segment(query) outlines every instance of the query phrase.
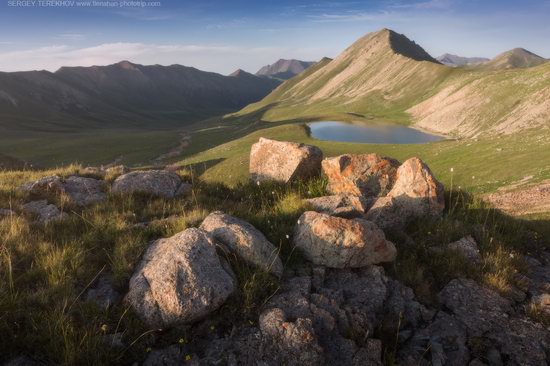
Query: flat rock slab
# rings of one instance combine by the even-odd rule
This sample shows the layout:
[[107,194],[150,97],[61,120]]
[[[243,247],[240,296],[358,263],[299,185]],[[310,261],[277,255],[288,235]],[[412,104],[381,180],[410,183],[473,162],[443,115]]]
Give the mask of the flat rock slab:
[[399,161],[389,158],[385,158],[375,154],[364,154],[358,155],[347,154],[323,160],[322,165],[323,174],[328,178],[327,190],[333,194],[338,194],[342,193],[359,196],[363,196],[368,198],[382,196],[388,193],[394,183],[399,165]]
[[220,211],[216,211],[208,215],[201,224],[200,228],[213,236],[215,240],[222,244],[229,250],[247,262],[274,274],[280,277],[283,271],[283,266],[278,254],[278,250],[261,232],[248,222],[226,214]]
[[114,181],[111,192],[127,194],[140,193],[167,198],[173,198],[177,196],[182,195],[190,191],[192,187],[191,184],[185,183],[176,173],[164,170],[153,170],[149,171],[136,171],[121,175]]
[[169,238],[157,240],[149,246],[130,280],[129,289],[126,300],[140,317],[152,328],[161,328],[191,323],[204,317],[221,306],[224,302],[233,292],[235,288],[234,276],[230,269],[222,263],[216,252],[216,246],[210,235],[201,229],[190,228]]
[[357,196],[345,194],[340,194],[328,196],[318,197],[304,200],[309,204],[313,210],[335,216],[346,218],[352,218],[361,217],[369,207],[369,201],[362,196]]
[[382,230],[373,223],[362,219],[345,219],[311,211],[307,211],[301,216],[294,228],[293,244],[303,252],[306,258],[315,264],[335,268],[361,267],[382,262],[392,262],[396,256],[396,249],[393,243],[387,240]]
[[319,148],[309,145],[260,138],[258,142],[251,147],[249,172],[251,180],[255,182],[268,181],[272,181],[286,183],[299,179],[305,179],[319,174],[322,160],[322,152]]
[[27,203],[22,206],[22,211],[27,214],[29,214],[36,217],[36,222],[44,224],[56,221],[60,221],[68,218],[68,214],[59,210],[56,206],[52,204],[48,204],[47,200],[41,200],[39,201],[34,201]]
[[71,176],[65,179],[55,176],[48,176],[40,179],[36,181],[27,183],[22,186],[22,190],[30,195],[43,198],[47,198],[53,195],[62,195],[67,199],[70,204],[82,207],[95,203],[103,201],[107,198],[105,191],[107,186],[103,181],[91,178],[75,176]]

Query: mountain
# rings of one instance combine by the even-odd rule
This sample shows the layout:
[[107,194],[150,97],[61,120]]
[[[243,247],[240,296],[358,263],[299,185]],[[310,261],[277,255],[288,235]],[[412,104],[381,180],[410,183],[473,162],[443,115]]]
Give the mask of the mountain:
[[248,106],[234,115],[239,116],[261,113],[262,119],[266,121],[333,119],[375,119],[411,125],[439,133],[465,137],[513,133],[521,130],[550,127],[550,62],[535,67],[504,70],[489,70],[484,67],[460,68],[448,67],[434,59],[418,45],[406,37],[387,29],[365,35],[332,60],[324,59],[297,76],[283,83],[261,101]]
[[548,60],[529,51],[525,49],[521,48],[516,48],[505,52],[497,56],[482,66],[487,69],[497,70],[502,69],[522,68],[526,68],[540,65],[548,61]]
[[80,129],[90,127],[162,127],[178,125],[237,110],[250,103],[261,99],[280,83],[276,80],[262,78],[249,74],[245,76],[226,76],[179,65],[163,66],[157,65],[145,66],[123,61],[112,65],[85,67],[62,67],[57,72],[40,71],[0,73],[0,129],[14,129],[21,130]]
[[280,59],[272,65],[267,65],[262,67],[256,74],[258,76],[267,76],[273,78],[282,80],[286,80],[291,78],[299,74],[317,62],[306,61],[302,61],[293,59],[288,60],[286,59]]
[[[387,29],[365,35],[332,60],[325,58],[295,77],[285,82],[260,102],[250,105],[238,113],[243,114],[259,109],[267,109],[264,118],[277,120],[310,116],[326,112],[330,113],[391,114],[395,112],[397,106],[408,107],[412,99],[419,98],[438,83],[451,69],[441,64],[415,43],[404,36]],[[405,118],[405,113],[401,112],[399,118]]]
[[489,58],[479,57],[464,57],[446,53],[436,58],[438,61],[448,66],[455,67],[473,64],[477,64],[489,61],[491,60]]

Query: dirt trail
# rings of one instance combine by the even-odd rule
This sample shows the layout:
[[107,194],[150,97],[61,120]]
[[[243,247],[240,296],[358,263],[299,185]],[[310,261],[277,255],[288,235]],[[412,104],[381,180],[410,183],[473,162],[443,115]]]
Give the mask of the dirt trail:
[[518,184],[502,188],[498,191],[484,196],[485,200],[490,203],[496,208],[513,215],[520,215],[537,214],[550,212],[550,180],[547,180],[534,185],[530,185],[518,188]]
[[187,134],[185,131],[181,131],[183,132],[180,132],[180,137],[179,144],[168,151],[168,152],[161,155],[154,159],[154,161],[160,161],[168,159],[177,156],[183,152],[185,148],[186,148],[190,145],[191,141],[191,135]]

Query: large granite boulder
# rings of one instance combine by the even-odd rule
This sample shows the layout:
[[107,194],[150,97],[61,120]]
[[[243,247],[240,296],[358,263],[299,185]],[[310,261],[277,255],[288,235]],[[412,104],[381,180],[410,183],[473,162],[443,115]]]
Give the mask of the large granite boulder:
[[302,179],[311,177],[319,174],[322,160],[322,151],[318,148],[314,146],[289,142],[279,141],[264,138],[260,138],[259,142],[256,143],[251,147],[249,172],[251,180],[256,182],[267,181],[273,181],[287,183],[297,179]]
[[378,198],[367,214],[366,218],[376,223],[383,228],[398,228],[402,227],[415,218],[429,216],[436,216],[441,214],[445,208],[444,187],[433,175],[427,165],[417,158],[411,158],[404,162],[398,169],[395,182],[390,192],[386,196]]
[[327,189],[330,193],[335,194],[344,193],[359,196],[361,195],[368,198],[382,196],[389,192],[394,183],[399,162],[393,159],[381,157],[376,154],[366,154],[358,155],[347,154],[339,156],[325,159],[322,163],[323,174],[328,178],[328,184]]
[[283,271],[283,266],[278,254],[277,248],[257,229],[254,226],[247,222],[219,211],[216,211],[207,216],[199,227],[203,230],[211,234],[216,241],[223,245],[229,250],[247,262],[274,274],[280,277]]
[[91,178],[76,176],[71,176],[64,179],[57,176],[48,176],[32,182],[27,183],[22,186],[23,191],[35,197],[47,198],[53,195],[62,195],[67,200],[69,204],[82,207],[95,203],[103,201],[107,198],[106,192],[106,185],[103,181]]
[[330,215],[346,218],[353,218],[360,217],[365,213],[369,206],[369,201],[362,196],[357,196],[345,194],[339,194],[335,195],[319,197],[304,200],[314,211],[326,213]]
[[167,198],[173,198],[179,195],[183,195],[191,190],[191,184],[185,183],[176,173],[164,170],[152,170],[148,171],[136,171],[124,174],[118,177],[114,182],[112,188],[112,192],[127,194],[140,193]]
[[361,267],[382,262],[392,262],[396,256],[396,249],[393,243],[387,240],[383,232],[374,223],[361,219],[345,219],[311,211],[307,211],[301,216],[294,230],[293,244],[303,252],[306,258],[315,264],[335,268]]
[[130,280],[129,289],[126,300],[134,310],[150,327],[161,328],[189,323],[202,318],[218,308],[233,293],[235,286],[233,274],[227,265],[217,256],[215,243],[209,234],[200,229],[190,228],[169,238],[157,240],[149,246]]

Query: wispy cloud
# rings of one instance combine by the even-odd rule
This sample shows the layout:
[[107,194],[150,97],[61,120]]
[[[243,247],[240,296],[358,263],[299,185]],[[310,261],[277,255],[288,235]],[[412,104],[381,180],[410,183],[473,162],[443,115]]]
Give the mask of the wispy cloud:
[[86,38],[86,35],[79,33],[62,33],[64,34],[60,34],[54,37],[55,39],[66,40],[74,41],[78,41],[82,40]]
[[[146,64],[153,64],[157,63],[166,64],[182,64],[208,70],[220,70],[220,63],[224,63],[227,69],[222,71],[230,72],[239,67],[243,67],[241,61],[245,56],[252,60],[263,59],[271,61],[278,54],[288,54],[288,50],[272,47],[263,47],[247,48],[229,45],[172,44],[125,43],[120,42],[103,44],[91,47],[81,48],[73,48],[66,45],[54,45],[32,49],[4,52],[0,52],[0,68],[4,71],[37,70],[45,69],[52,71],[56,70],[62,66],[86,66],[111,64],[123,60]],[[211,60],[210,64],[204,60]]]

